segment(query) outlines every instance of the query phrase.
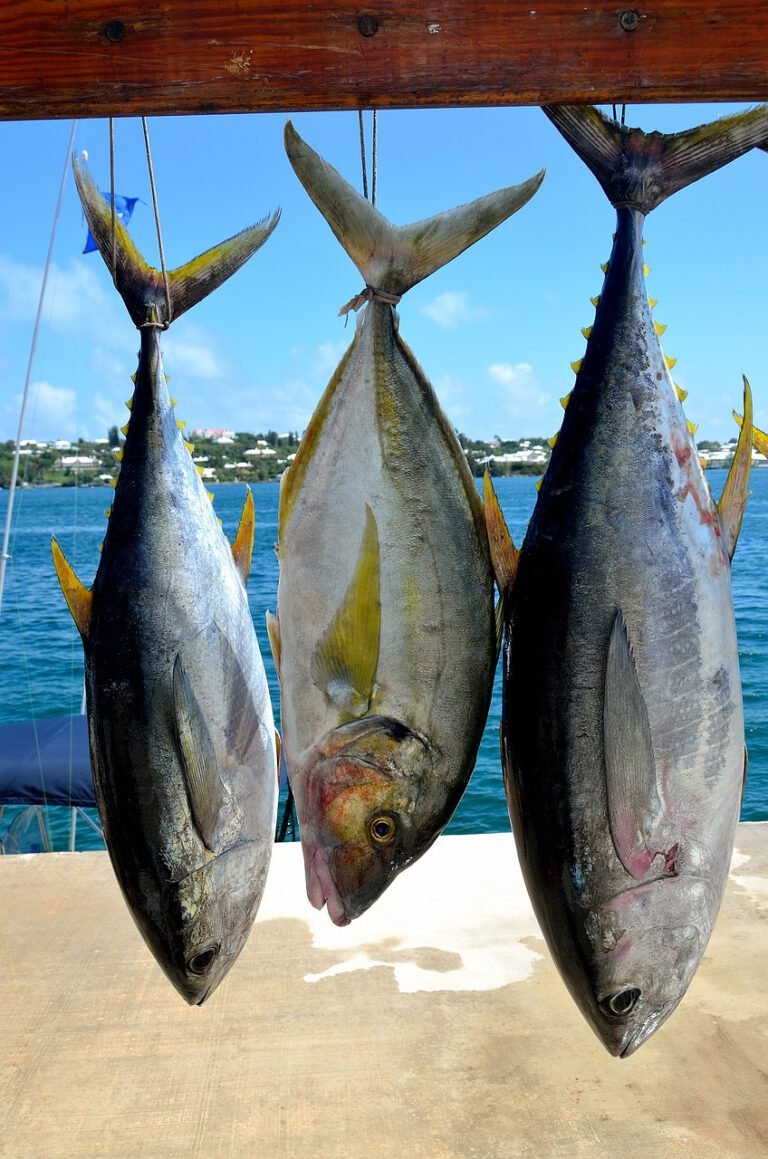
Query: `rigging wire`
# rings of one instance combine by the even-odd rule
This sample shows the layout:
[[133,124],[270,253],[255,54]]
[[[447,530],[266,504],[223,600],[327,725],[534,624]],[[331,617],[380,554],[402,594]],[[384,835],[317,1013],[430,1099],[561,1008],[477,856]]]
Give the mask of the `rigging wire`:
[[165,321],[166,327],[170,325],[172,318],[171,304],[169,286],[162,237],[158,205],[150,147],[147,118],[141,117],[144,136],[149,176],[156,226],[161,267],[166,300],[167,316]]
[[54,217],[38,303],[22,397],[9,489],[2,548],[0,555],[0,615],[2,611],[2,604],[7,563],[10,558],[8,550],[15,493],[18,475],[23,427],[40,327],[43,306],[53,254],[54,246],[73,147],[77,123],[75,119],[71,128],[64,165],[54,213]]
[[362,108],[358,112],[359,124],[360,144],[362,177],[362,186],[363,196],[368,200],[368,186],[364,124],[364,114]]

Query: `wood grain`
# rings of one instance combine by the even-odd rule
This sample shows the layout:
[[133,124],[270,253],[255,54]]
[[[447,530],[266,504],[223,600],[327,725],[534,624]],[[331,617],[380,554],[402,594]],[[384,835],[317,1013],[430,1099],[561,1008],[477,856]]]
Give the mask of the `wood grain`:
[[768,98],[768,5],[734,0],[689,5],[677,0],[653,0],[647,4],[534,0],[328,0],[98,0],[3,0],[0,13],[0,118],[9,119],[388,107],[533,104],[559,102],[759,100]]

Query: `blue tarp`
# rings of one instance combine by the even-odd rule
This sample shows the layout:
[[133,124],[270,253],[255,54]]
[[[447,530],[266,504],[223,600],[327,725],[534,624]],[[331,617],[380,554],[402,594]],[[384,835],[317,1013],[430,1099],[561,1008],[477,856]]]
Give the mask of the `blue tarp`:
[[43,718],[36,720],[0,725],[0,805],[53,805],[92,807],[96,805],[90,764],[86,716],[80,715]]

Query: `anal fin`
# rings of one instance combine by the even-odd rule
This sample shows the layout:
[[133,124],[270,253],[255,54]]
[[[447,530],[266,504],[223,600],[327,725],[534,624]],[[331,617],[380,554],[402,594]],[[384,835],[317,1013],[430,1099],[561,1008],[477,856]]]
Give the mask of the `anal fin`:
[[251,490],[248,487],[236,536],[232,546],[232,553],[237,568],[241,576],[245,587],[247,586],[253,551],[255,527],[255,508]]
[[675,874],[679,837],[665,811],[659,793],[650,724],[623,615],[617,611],[611,631],[606,668],[603,718],[606,784],[609,822],[616,853],[628,873],[637,880]]
[[56,539],[52,538],[51,545],[54,564],[59,582],[71,614],[82,638],[88,638],[93,597],[92,590],[86,588],[79,579],[66,558]]
[[752,422],[753,411],[751,390],[748,380],[744,376],[744,414],[740,424],[740,432],[736,450],[718,505],[724,544],[730,559],[734,554],[747,501],[747,488],[751,465],[752,446],[755,434]]
[[362,717],[370,708],[379,656],[381,617],[380,574],[380,557],[377,525],[370,507],[365,505],[365,525],[358,560],[353,577],[337,612],[319,643],[311,662],[312,679],[341,712],[353,718]]

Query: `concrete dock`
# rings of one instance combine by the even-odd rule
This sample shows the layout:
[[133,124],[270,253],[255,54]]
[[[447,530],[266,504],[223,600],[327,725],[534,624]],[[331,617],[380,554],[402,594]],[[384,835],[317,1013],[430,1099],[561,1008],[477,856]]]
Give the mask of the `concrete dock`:
[[257,925],[238,963],[205,1007],[187,1008],[147,952],[119,894],[105,853],[0,856],[0,958],[2,1005],[0,1032],[0,1156],[253,1157],[268,1159],[505,1159],[517,1156],[690,1156],[696,1159],[768,1155],[768,823],[740,825],[727,893],[715,932],[698,974],[676,1014],[638,1053],[623,1061],[610,1058],[579,1014],[550,962],[525,893],[510,834],[441,838],[421,862],[406,871],[368,913],[343,930],[306,902],[299,845],[278,845]]

